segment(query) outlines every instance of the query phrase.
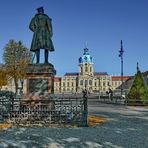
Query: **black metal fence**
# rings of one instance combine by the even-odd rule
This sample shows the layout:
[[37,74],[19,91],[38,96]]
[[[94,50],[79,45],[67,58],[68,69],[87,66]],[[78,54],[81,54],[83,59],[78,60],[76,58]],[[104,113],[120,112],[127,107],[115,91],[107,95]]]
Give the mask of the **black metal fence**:
[[115,104],[120,104],[118,105],[122,104],[120,105],[126,105],[125,98],[121,98],[120,96],[115,96],[111,97],[107,96],[100,96],[102,97],[98,98],[98,102],[102,103],[100,102],[104,103]]
[[13,103],[15,96],[13,92],[7,91],[0,91],[0,114],[1,116],[5,114],[5,115],[9,113],[12,109],[13,105]]
[[[87,105],[87,98],[68,98],[55,98],[57,99],[52,98],[46,99],[42,99],[34,101],[29,100],[29,102],[26,101],[18,98],[16,100],[13,95],[13,99],[11,95],[9,97],[4,95],[0,97],[0,102],[1,106],[0,115],[1,119],[6,120],[15,124],[32,124],[36,124],[40,123],[49,125],[50,124],[66,124],[82,126],[87,126],[87,112],[88,114]],[[1,110],[3,109],[5,105],[5,110]],[[10,100],[6,102],[5,100],[6,100]],[[23,100],[24,101],[26,102],[24,104]]]

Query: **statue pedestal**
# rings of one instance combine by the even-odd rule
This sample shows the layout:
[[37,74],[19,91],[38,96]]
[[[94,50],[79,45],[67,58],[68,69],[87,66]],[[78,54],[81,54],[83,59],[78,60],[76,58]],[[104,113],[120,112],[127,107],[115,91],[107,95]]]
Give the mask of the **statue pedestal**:
[[27,68],[27,94],[32,95],[42,95],[53,94],[54,92],[54,77],[56,73],[56,70],[55,70],[53,65],[49,63],[50,64],[46,64],[42,63],[44,64],[29,64]]

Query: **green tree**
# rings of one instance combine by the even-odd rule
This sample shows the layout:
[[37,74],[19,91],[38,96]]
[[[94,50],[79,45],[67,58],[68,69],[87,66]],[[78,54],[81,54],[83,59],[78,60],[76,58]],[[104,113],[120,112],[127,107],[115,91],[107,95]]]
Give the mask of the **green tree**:
[[138,103],[138,104],[141,103],[148,103],[148,90],[143,78],[141,73],[140,70],[138,70],[135,76],[134,82],[133,83],[127,96],[127,98],[128,104],[132,104],[133,102],[133,104]]
[[18,87],[18,83],[20,80],[24,80],[26,75],[26,69],[28,65],[31,61],[32,56],[28,48],[27,48],[23,45],[21,41],[17,42],[13,40],[10,40],[8,44],[7,43],[4,49],[3,59],[4,59],[6,71],[7,71],[7,75],[10,76],[13,80],[14,78],[15,88],[15,92],[17,95]]

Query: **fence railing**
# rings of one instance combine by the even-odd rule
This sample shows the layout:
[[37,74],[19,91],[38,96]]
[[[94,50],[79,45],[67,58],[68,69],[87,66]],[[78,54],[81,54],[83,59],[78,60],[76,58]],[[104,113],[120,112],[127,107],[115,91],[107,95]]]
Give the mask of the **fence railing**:
[[107,96],[102,96],[98,97],[100,96],[97,96],[89,98],[89,101],[96,101],[102,103],[116,104],[127,105],[132,105],[137,106],[135,105],[140,106],[148,106],[148,98],[147,100],[145,99],[146,100],[138,99],[128,99],[127,97],[125,98],[126,97],[116,96],[111,97]]
[[114,104],[119,104],[124,105],[125,103],[125,98],[121,98],[120,96],[115,96],[111,97],[107,96],[96,96],[94,97],[89,97],[89,101],[96,101],[101,103]]
[[[65,98],[67,99],[62,98],[54,99],[32,100],[34,101],[30,100],[14,99],[13,102],[9,102],[9,110],[7,110],[7,112],[3,113],[5,112],[1,110],[1,117],[5,120],[9,120],[9,122],[17,123],[18,124],[28,124],[26,123],[33,124],[41,123],[46,124],[68,124],[82,126],[87,126],[87,112],[88,114],[87,107],[87,98]],[[3,100],[4,99],[0,100],[0,103],[3,104]]]
[[130,99],[126,98],[125,103],[127,105],[141,106],[148,106],[148,98],[147,100],[145,99],[135,99],[137,98],[133,99]]

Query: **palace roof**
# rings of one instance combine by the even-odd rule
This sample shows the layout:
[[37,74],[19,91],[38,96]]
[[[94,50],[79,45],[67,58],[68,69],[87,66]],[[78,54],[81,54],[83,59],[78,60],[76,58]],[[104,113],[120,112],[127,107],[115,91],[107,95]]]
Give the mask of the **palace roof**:
[[[121,76],[112,76],[112,81],[121,81]],[[123,80],[125,81],[131,78],[131,76],[123,76]]]
[[97,76],[104,76],[109,74],[106,72],[94,72],[94,75]]
[[65,73],[64,77],[65,76],[78,76],[80,74],[76,72],[71,72],[73,73]]

